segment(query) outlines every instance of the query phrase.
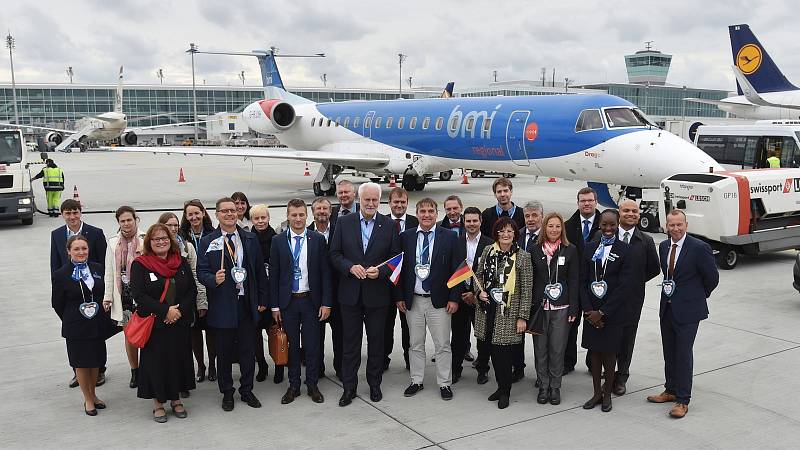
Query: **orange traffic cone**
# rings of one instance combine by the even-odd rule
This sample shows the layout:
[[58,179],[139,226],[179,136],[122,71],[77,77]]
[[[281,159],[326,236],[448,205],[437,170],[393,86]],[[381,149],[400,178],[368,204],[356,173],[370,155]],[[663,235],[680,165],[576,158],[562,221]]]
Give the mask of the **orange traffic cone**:
[[178,182],[181,183],[185,183],[186,181],[184,175],[183,169],[181,168],[180,167],[179,178]]
[[466,169],[462,169],[462,180],[461,184],[469,184],[467,173],[467,171]]
[[393,188],[397,187],[395,174],[392,174],[390,177],[390,181],[388,187]]
[[77,201],[81,205],[81,209],[84,206],[80,199],[78,190],[77,185],[74,185],[73,194],[73,200]]
[[309,169],[308,163],[306,163],[305,166],[305,171],[303,176],[311,176]]
[[548,180],[548,183],[554,183],[556,182],[556,178],[552,177],[551,176]]

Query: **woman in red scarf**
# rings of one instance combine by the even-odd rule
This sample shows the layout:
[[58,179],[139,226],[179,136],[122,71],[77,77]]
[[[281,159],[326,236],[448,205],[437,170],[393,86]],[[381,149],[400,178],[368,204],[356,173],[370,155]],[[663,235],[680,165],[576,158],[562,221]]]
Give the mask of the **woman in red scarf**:
[[195,386],[191,342],[191,327],[197,290],[194,276],[188,262],[181,255],[178,243],[164,224],[156,223],[145,233],[143,255],[136,258],[131,267],[131,291],[138,304],[136,313],[143,317],[153,313],[156,318],[149,341],[141,351],[138,378],[138,397],[154,400],[153,414],[156,422],[163,423],[168,420],[163,403],[169,400],[174,415],[179,418],[187,418],[187,413],[180,399],[180,392],[192,390]]

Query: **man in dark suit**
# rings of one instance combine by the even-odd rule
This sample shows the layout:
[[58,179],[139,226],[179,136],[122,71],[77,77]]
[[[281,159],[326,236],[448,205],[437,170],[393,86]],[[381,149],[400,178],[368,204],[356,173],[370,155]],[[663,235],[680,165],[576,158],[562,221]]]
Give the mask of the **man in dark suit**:
[[305,202],[300,199],[291,199],[287,205],[287,217],[289,229],[273,237],[270,253],[270,303],[273,319],[283,325],[289,340],[289,359],[288,366],[289,386],[281,401],[282,405],[290,403],[300,394],[301,371],[300,362],[301,335],[304,343],[307,393],[316,404],[325,401],[318,388],[320,349],[320,322],[326,320],[331,313],[330,270],[326,240],[320,233],[306,229],[307,209]]
[[632,266],[631,277],[629,284],[630,297],[626,303],[629,308],[627,321],[623,328],[622,342],[617,357],[617,368],[613,390],[615,395],[624,395],[626,391],[626,383],[629,377],[629,370],[632,358],[639,321],[644,301],[646,283],[660,272],[659,262],[653,238],[637,228],[640,212],[637,204],[634,200],[626,199],[619,203],[620,219],[620,225],[618,231],[618,239],[629,244],[628,258]]
[[384,330],[388,306],[397,296],[397,289],[389,280],[392,270],[384,262],[399,254],[399,238],[392,221],[387,217],[377,213],[381,195],[381,187],[375,183],[364,183],[359,188],[359,199],[361,208],[360,213],[339,217],[330,247],[331,264],[339,273],[338,299],[341,306],[344,331],[344,348],[342,373],[344,392],[339,402],[340,407],[349,405],[356,396],[362,344],[362,327],[366,327],[368,356],[366,371],[367,381],[370,386],[370,399],[375,403],[382,399],[381,385],[384,353]]
[[269,286],[258,240],[255,235],[237,226],[236,206],[232,199],[225,197],[216,201],[216,214],[220,227],[201,239],[198,251],[197,278],[207,289],[208,305],[206,317],[208,326],[214,329],[217,353],[218,385],[223,396],[222,409],[229,412],[234,408],[232,366],[235,351],[238,355],[241,376],[239,392],[242,400],[255,409],[262,405],[252,392],[255,361],[255,339],[259,313],[267,309],[269,302]]
[[[59,227],[51,232],[50,266],[51,274],[70,262],[66,247],[67,239],[73,235],[80,234],[87,238],[89,246],[89,253],[88,260],[98,264],[104,268],[107,245],[107,241],[102,229],[90,225],[82,222],[82,207],[79,201],[68,199],[61,203],[61,215],[65,222],[64,226]],[[106,366],[100,368],[97,379],[96,386],[102,386],[105,382]],[[78,381],[74,374],[68,386],[73,388],[78,386]]]
[[[342,322],[336,295],[336,277],[331,276],[331,297],[332,309],[327,319],[321,322],[320,332],[319,371],[320,378],[325,376],[325,367],[324,357],[326,329],[325,324],[329,325],[331,329],[331,337],[333,349],[333,365],[336,376],[341,380],[342,352]],[[312,203],[311,208],[314,220],[307,228],[322,234],[328,249],[334,233],[334,223],[331,219],[332,210],[330,201],[324,197],[317,197]],[[329,258],[325,261],[330,264]]]
[[[407,229],[415,229],[419,223],[417,217],[407,213],[408,201],[408,193],[403,187],[395,187],[389,193],[390,218],[394,223],[398,235]],[[393,350],[394,342],[394,331],[397,313],[397,308],[393,301],[388,308],[384,333],[384,350],[385,356],[383,370],[388,370],[391,360],[390,356]],[[408,325],[406,315],[400,311],[401,332],[403,353],[406,369],[409,370],[409,353],[410,341]]]
[[330,221],[332,226],[335,227],[338,218],[351,213],[359,211],[359,204],[355,202],[356,196],[356,190],[354,184],[345,178],[337,182],[336,195],[339,201],[339,204],[332,208]]
[[459,309],[461,286],[447,287],[447,282],[463,260],[458,247],[458,236],[455,232],[436,226],[437,214],[437,204],[432,198],[424,198],[416,203],[416,211],[420,222],[417,228],[409,228],[400,235],[401,248],[404,253],[404,262],[401,274],[401,297],[396,303],[399,310],[407,315],[411,340],[410,361],[411,383],[403,394],[408,398],[422,390],[426,362],[425,343],[428,330],[434,342],[437,382],[442,400],[452,400],[452,357],[450,340],[451,328],[451,315]]
[[443,204],[446,216],[441,221],[439,224],[441,227],[455,231],[460,235],[464,229],[464,220],[462,216],[463,204],[460,198],[456,195],[450,195],[445,200]]
[[[579,190],[577,194],[577,202],[578,208],[575,212],[565,223],[567,240],[577,247],[579,260],[582,261],[583,250],[586,244],[594,239],[599,228],[600,213],[597,209],[597,192],[588,186]],[[573,371],[577,362],[577,343],[578,329],[581,319],[579,314],[571,326],[564,358],[564,375]],[[589,355],[587,351],[586,366],[590,367]]]
[[513,194],[513,185],[510,179],[504,178],[499,178],[493,182],[492,189],[497,202],[495,206],[487,208],[482,212],[482,218],[481,233],[486,236],[492,236],[492,228],[499,217],[505,216],[510,217],[518,229],[522,229],[525,225],[522,209],[517,207],[511,199]]
[[[453,385],[460,379],[462,372],[462,365],[469,350],[471,339],[470,327],[474,320],[476,299],[474,292],[473,279],[462,282],[464,291],[461,295],[461,303],[458,309],[451,317],[451,325],[452,333],[451,340]],[[463,212],[464,232],[459,235],[460,262],[465,259],[470,268],[475,267],[485,247],[493,243],[492,239],[483,235],[480,231],[481,221],[481,213],[479,209],[474,207],[467,207]],[[478,341],[478,354],[475,367],[478,368],[478,384],[484,384],[488,381],[489,359],[490,355],[487,350],[482,348],[480,344],[483,341]]]
[[708,244],[686,233],[688,224],[684,212],[676,209],[669,212],[666,222],[668,239],[660,243],[659,252],[661,269],[664,276],[662,288],[659,313],[665,369],[665,390],[659,395],[648,396],[647,400],[654,403],[676,402],[668,414],[675,418],[681,418],[686,415],[691,395],[693,367],[693,346],[700,321],[708,317],[707,299],[718,285],[719,276],[711,248]]

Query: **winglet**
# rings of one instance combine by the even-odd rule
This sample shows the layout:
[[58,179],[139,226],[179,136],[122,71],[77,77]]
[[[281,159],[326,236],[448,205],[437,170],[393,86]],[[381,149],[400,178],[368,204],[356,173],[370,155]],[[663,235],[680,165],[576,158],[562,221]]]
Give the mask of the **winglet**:
[[123,99],[123,66],[120,66],[118,80],[118,84],[116,90],[114,108],[114,112],[122,113]]
[[[738,68],[746,78],[753,89],[753,93],[765,93],[781,91],[798,90],[796,86],[789,82],[756,37],[747,24],[729,25],[729,31],[733,61],[734,66]],[[743,86],[737,82],[737,90],[740,95],[744,95]]]
[[449,98],[453,97],[453,94],[454,82],[450,81],[452,82],[448,82],[445,88],[440,97],[443,98]]

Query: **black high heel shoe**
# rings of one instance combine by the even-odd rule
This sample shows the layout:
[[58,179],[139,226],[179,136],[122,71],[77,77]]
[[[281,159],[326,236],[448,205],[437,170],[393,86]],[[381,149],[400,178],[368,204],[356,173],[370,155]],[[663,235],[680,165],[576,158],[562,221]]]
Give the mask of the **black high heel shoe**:
[[215,381],[216,381],[217,377],[216,372],[216,368],[214,367],[210,367],[209,366],[207,379],[212,382]]
[[196,380],[198,382],[204,382],[206,378],[206,374],[205,373],[206,369],[203,365],[203,367],[198,367],[197,371]]
[[84,401],[84,410],[86,415],[91,416],[97,416],[98,414],[96,407],[94,408],[96,409],[88,410],[86,409],[86,405]]

